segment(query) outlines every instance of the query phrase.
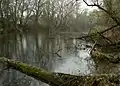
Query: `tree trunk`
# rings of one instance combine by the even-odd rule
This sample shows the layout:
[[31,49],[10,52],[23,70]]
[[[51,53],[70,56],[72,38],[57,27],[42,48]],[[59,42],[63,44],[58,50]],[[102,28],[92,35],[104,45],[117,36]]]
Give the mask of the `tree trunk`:
[[21,62],[19,61],[11,60],[4,57],[0,57],[0,62],[4,64],[9,68],[14,69],[23,73],[36,79],[46,83],[50,85],[51,86],[107,86],[105,85],[112,86],[117,86],[115,85],[119,84],[119,73],[118,75],[116,74],[109,74],[93,75],[80,76],[72,75],[68,74],[60,73],[49,72],[44,70],[40,68],[35,67]]

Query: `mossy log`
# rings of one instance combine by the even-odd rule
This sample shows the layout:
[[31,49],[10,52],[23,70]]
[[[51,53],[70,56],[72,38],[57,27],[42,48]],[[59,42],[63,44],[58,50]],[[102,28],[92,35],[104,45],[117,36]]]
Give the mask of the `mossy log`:
[[32,66],[19,61],[11,60],[4,57],[0,57],[0,61],[1,63],[6,65],[9,68],[14,69],[23,73],[36,79],[46,83],[50,85],[51,86],[107,86],[105,85],[111,86],[115,86],[119,84],[119,74],[109,74],[93,75],[79,76],[67,74],[62,73],[58,73],[50,72],[43,70],[43,69]]
[[105,53],[97,51],[93,51],[92,54],[92,58],[95,62],[98,61],[104,61],[102,60],[107,61],[108,61],[108,62],[116,64],[120,63],[120,58],[118,57],[116,58],[115,59],[113,54],[112,57],[110,53],[110,55],[107,53]]

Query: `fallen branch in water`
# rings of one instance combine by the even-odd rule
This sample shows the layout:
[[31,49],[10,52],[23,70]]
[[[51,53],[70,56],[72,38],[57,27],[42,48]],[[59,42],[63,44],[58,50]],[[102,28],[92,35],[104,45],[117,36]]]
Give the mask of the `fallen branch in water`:
[[111,63],[116,64],[120,63],[120,57],[114,58],[114,56],[111,56],[105,53],[100,52],[96,51],[93,51],[92,54],[92,58],[97,61],[100,61],[105,60],[110,62]]
[[44,70],[40,68],[35,67],[21,62],[19,61],[11,60],[4,57],[0,57],[0,62],[6,65],[6,66],[10,68],[21,72],[36,79],[46,83],[52,86],[84,86],[82,85],[87,86],[106,86],[104,85],[112,86],[118,84],[119,84],[119,77],[120,75],[118,74],[108,74],[92,75],[79,76],[67,74],[61,73],[49,72]]

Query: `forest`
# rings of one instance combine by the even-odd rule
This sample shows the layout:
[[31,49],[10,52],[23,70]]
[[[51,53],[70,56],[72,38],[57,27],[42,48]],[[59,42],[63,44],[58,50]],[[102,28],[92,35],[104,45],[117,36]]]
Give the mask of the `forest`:
[[119,86],[120,84],[120,24],[120,0],[0,0],[0,86]]

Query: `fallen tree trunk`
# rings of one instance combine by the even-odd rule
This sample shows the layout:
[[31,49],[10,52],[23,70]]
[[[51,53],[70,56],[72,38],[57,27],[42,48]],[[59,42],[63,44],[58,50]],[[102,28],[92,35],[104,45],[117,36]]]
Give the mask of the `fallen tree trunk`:
[[92,59],[95,61],[101,61],[105,60],[110,62],[111,63],[116,64],[120,63],[120,57],[119,56],[116,58],[114,58],[114,55],[111,56],[108,54],[97,51],[94,51],[92,54]]
[[0,57],[0,62],[4,64],[8,67],[12,69],[14,69],[23,73],[36,79],[46,83],[50,85],[51,86],[103,86],[107,85],[110,86],[114,86],[118,84],[119,84],[119,73],[118,75],[116,74],[109,74],[93,75],[79,76],[67,74],[61,73],[54,73],[46,71],[40,68],[35,67],[21,62],[19,61],[11,60],[4,57]]

